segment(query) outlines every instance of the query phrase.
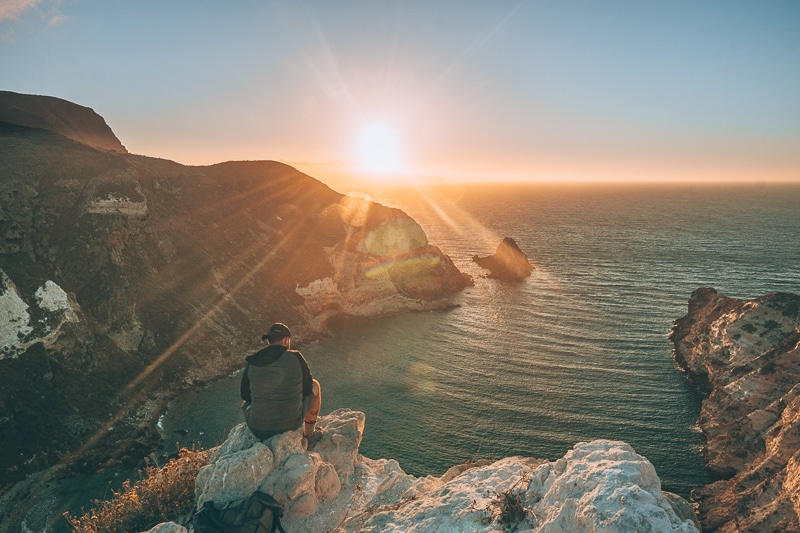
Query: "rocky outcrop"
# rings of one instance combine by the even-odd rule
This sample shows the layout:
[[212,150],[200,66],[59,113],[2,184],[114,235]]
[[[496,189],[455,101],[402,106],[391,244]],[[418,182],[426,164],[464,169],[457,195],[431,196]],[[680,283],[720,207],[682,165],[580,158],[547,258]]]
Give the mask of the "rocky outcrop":
[[[552,462],[513,456],[494,462],[467,463],[453,467],[441,476],[414,477],[405,473],[395,460],[363,458],[358,452],[365,425],[364,413],[341,409],[319,419],[323,437],[310,451],[305,447],[300,430],[282,434],[261,443],[242,424],[233,429],[212,460],[196,477],[196,501],[198,508],[206,501],[225,502],[244,497],[259,489],[273,495],[286,509],[282,522],[287,531],[330,531],[345,532],[516,531],[577,533],[599,531],[614,533],[697,532],[688,501],[662,492],[654,467],[623,442],[601,440],[578,444],[562,458]],[[179,526],[162,524],[152,531],[179,531]]]
[[341,314],[353,316],[381,316],[405,310],[428,310],[451,306],[449,297],[473,283],[470,277],[458,271],[451,259],[429,244],[424,231],[418,223],[398,210],[388,209],[383,213],[376,213],[371,202],[359,198],[345,197],[338,205],[331,207],[337,211],[336,216],[346,222],[346,234],[340,243],[325,250],[326,258],[333,268],[331,275],[311,281],[306,285],[297,287],[295,292],[304,298],[303,317],[305,323],[318,330],[323,329],[325,323],[332,315]]
[[521,250],[513,239],[509,237],[505,237],[498,246],[494,254],[486,257],[473,256],[473,261],[481,267],[490,271],[487,277],[508,281],[518,281],[530,276],[534,268],[526,256]]
[[706,437],[704,455],[709,468],[718,480],[696,492],[700,519],[705,529],[726,532],[765,531],[800,531],[800,499],[800,371],[800,297],[792,294],[776,293],[745,301],[730,298],[704,287],[691,294],[687,315],[676,321],[670,336],[673,343],[676,363],[707,396],[703,402],[698,424]]
[[339,194],[318,181],[286,165],[269,161],[231,162],[203,167],[186,167],[173,162],[125,153],[121,145],[103,144],[86,133],[101,131],[90,110],[52,98],[3,93],[0,126],[0,371],[0,493],[12,483],[56,463],[78,464],[92,471],[100,465],[137,464],[158,438],[154,420],[170,396],[241,367],[243,357],[257,348],[266,325],[276,321],[288,322],[300,342],[323,334],[326,320],[337,314],[376,315],[409,310],[443,308],[469,281],[438,248],[429,244],[422,228],[402,211]]
[[0,91],[0,122],[51,131],[66,138],[97,149],[118,152],[126,152],[125,148],[102,117],[93,110],[59,98],[15,93],[8,91]]

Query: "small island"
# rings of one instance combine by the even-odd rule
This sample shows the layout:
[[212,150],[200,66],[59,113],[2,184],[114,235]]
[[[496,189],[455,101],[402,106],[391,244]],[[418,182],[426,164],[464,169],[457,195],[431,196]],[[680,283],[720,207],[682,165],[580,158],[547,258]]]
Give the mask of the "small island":
[[473,261],[481,267],[491,271],[486,277],[507,281],[519,281],[530,276],[534,268],[527,257],[521,250],[512,237],[505,237],[498,246],[494,254],[487,257],[473,256]]

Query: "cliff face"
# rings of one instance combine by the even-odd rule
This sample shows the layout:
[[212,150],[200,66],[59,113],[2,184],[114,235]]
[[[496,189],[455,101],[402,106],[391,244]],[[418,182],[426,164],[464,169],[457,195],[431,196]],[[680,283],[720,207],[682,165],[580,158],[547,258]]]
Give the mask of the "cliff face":
[[[440,477],[430,476],[419,478],[406,474],[394,460],[366,458],[357,453],[366,423],[362,412],[341,409],[319,419],[323,437],[310,451],[301,440],[301,430],[285,433],[262,442],[256,440],[243,423],[233,429],[228,438],[216,451],[211,463],[199,472],[195,486],[197,508],[207,501],[224,502],[242,498],[259,489],[271,494],[282,504],[285,512],[282,522],[287,531],[396,532],[467,531],[471,532],[518,531],[561,533],[600,531],[611,533],[697,533],[690,504],[677,496],[662,492],[653,466],[623,442],[601,440],[578,444],[562,458],[552,462],[520,457],[454,466]],[[157,526],[153,531],[186,531],[174,524]]]
[[[187,167],[168,161],[127,154],[120,145],[115,149],[73,141],[104,137],[107,126],[81,120],[74,125],[64,113],[57,115],[71,127],[52,127],[51,99],[19,98],[29,104],[16,114],[9,113],[8,94],[0,118],[0,371],[0,489],[36,470],[82,456],[88,469],[103,461],[137,463],[156,437],[154,429],[144,430],[170,394],[241,367],[243,357],[255,349],[269,322],[286,321],[301,340],[321,334],[327,317],[339,313],[374,315],[409,309],[443,308],[469,281],[439,249],[429,244],[422,229],[403,212],[363,200],[350,199],[286,165],[273,162],[233,162],[205,167]],[[68,139],[61,132],[71,128],[83,132]]]
[[698,424],[707,439],[704,453],[709,468],[720,479],[698,491],[700,521],[706,529],[726,532],[763,531],[800,531],[800,361],[800,296],[777,292],[746,302],[721,295],[712,289],[704,288],[692,293],[688,315],[676,321],[670,337],[674,345],[675,362],[708,396],[703,402]]

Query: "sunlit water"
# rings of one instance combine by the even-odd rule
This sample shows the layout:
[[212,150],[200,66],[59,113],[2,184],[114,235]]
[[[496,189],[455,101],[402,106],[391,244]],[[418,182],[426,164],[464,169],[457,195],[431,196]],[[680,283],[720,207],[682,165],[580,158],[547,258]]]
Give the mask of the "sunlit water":
[[[341,406],[366,412],[367,422],[361,453],[369,457],[394,457],[408,473],[441,474],[447,467],[469,460],[520,455],[555,460],[577,442],[600,438],[623,440],[654,464],[665,488],[685,496],[708,481],[699,453],[703,438],[695,428],[700,399],[674,366],[667,336],[673,321],[686,313],[688,296],[698,287],[711,286],[732,297],[750,298],[774,291],[800,292],[800,188],[794,186],[701,187],[697,186],[516,186],[443,187],[432,196],[385,193],[380,199],[404,209],[424,226],[430,241],[452,257],[459,268],[474,276],[477,284],[458,297],[460,306],[451,310],[344,322],[327,339],[301,348],[324,390],[323,414]],[[176,427],[190,432],[180,441],[216,445],[241,418],[238,395],[238,374],[176,402],[163,419],[167,436],[177,441]],[[531,278],[515,285],[486,279],[470,257],[492,253],[503,236],[512,236],[537,267]]]

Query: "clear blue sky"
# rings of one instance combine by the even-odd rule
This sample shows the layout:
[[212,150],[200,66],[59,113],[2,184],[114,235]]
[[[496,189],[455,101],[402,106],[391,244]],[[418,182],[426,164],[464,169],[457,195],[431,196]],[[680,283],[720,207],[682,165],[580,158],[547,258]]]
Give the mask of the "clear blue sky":
[[90,107],[101,113],[129,151],[202,165],[232,159],[270,159],[315,163],[359,161],[359,141],[373,123],[381,123],[393,163],[404,171],[453,179],[800,179],[800,1],[435,1],[232,1],[0,0],[0,89],[56,96]]

